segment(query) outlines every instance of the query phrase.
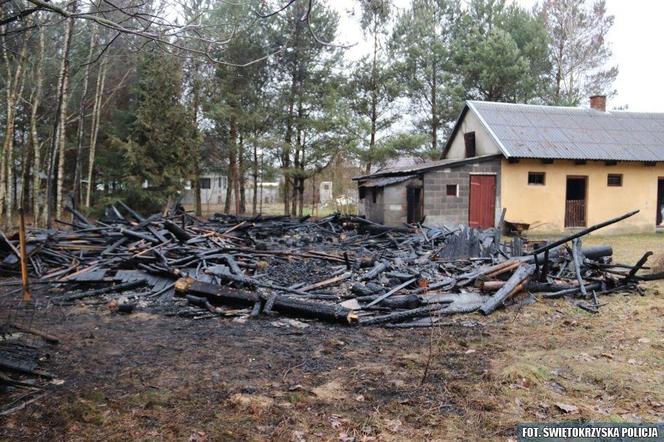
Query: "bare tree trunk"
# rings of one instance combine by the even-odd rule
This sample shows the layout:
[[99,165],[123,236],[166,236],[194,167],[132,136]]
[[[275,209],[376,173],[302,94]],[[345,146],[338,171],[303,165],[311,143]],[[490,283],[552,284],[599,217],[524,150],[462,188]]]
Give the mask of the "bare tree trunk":
[[194,212],[196,216],[202,216],[202,206],[201,193],[200,178],[201,174],[200,167],[200,159],[195,159],[193,166],[193,171],[192,188],[194,195]]
[[378,20],[374,20],[374,27],[373,32],[374,36],[372,65],[371,84],[371,98],[370,119],[371,123],[369,149],[369,157],[365,169],[366,174],[370,173],[373,160],[373,155],[375,151],[377,128],[377,122],[378,116],[377,112],[378,96],[377,72],[378,66],[377,67],[378,41]]
[[224,206],[224,213],[226,214],[230,213],[230,207],[232,195],[232,179],[230,165],[230,152],[229,154],[229,167],[227,175],[227,181],[226,194]]
[[[192,185],[194,196],[194,212],[196,216],[202,216],[202,206],[200,182],[201,174],[201,146],[197,138],[194,151],[193,168],[193,187]],[[200,85],[198,79],[198,74],[199,66],[197,62],[194,62],[191,73],[192,77],[192,106],[193,122],[198,134],[198,111],[200,104]]]
[[294,39],[295,45],[295,59],[291,74],[291,84],[290,97],[286,125],[285,141],[282,156],[282,171],[284,182],[284,215],[290,214],[290,194],[291,188],[290,154],[292,143],[295,105],[295,101],[301,87],[300,61],[299,57],[300,51],[300,39],[302,31],[302,22],[298,21],[296,24]]
[[294,217],[297,216],[297,191],[299,183],[299,156],[300,152],[299,145],[299,130],[298,128],[297,144],[296,151],[295,149],[293,168],[296,172],[292,174],[292,188],[290,215]]
[[312,186],[311,207],[311,212],[312,216],[316,216],[318,215],[316,201],[316,179],[315,175],[312,175]]
[[21,155],[20,191],[17,196],[17,205],[20,210],[30,206],[29,199],[29,195],[31,191],[30,186],[31,188],[30,172],[32,165],[33,157],[30,140],[29,142],[30,135],[29,130],[27,131],[28,139],[23,143]]
[[302,92],[303,86],[301,81],[298,90],[298,101],[296,127],[296,148],[293,167],[296,171],[293,178],[291,216],[295,217],[298,213],[298,201],[299,203],[298,193],[303,180],[302,171],[303,173],[303,133],[302,124],[304,116],[304,112],[302,96]]
[[255,142],[253,145],[253,156],[252,173],[253,183],[252,214],[256,215],[257,211],[258,181],[258,163],[257,146]]
[[42,167],[41,146],[39,140],[37,115],[42,95],[43,81],[43,63],[45,43],[45,36],[44,27],[40,26],[39,32],[37,56],[34,71],[34,87],[31,100],[30,133],[31,144],[33,152],[32,177],[33,206],[32,210],[33,218],[35,225],[41,224],[41,211],[43,208],[43,201],[41,189],[41,176]]
[[[292,141],[293,121],[292,115],[294,107],[293,98],[289,106],[286,130],[285,141],[282,153],[282,172],[284,183],[283,193],[284,199],[284,214],[288,216],[290,209],[290,171],[290,150]],[[291,93],[292,95],[295,88],[296,79],[293,78],[293,83]]]
[[65,175],[65,170],[66,148],[67,144],[66,135],[67,105],[69,90],[69,80],[68,69],[63,82],[63,87],[62,91],[63,95],[62,99],[63,101],[61,109],[60,120],[61,120],[60,129],[58,132],[58,165],[57,176],[56,199],[55,216],[62,219],[65,191],[64,185]]
[[230,132],[229,155],[229,162],[231,181],[230,185],[232,185],[233,196],[235,213],[237,214],[241,213],[240,196],[239,176],[237,155],[238,151],[238,132],[237,121],[234,113],[230,118]]
[[73,188],[74,198],[74,202],[78,207],[81,202],[81,179],[83,164],[83,143],[85,120],[86,101],[89,82],[90,68],[92,61],[92,57],[95,49],[96,35],[96,27],[91,26],[90,37],[89,50],[84,68],[83,79],[79,108],[77,142],[74,183]]
[[246,179],[245,174],[244,151],[244,147],[243,136],[240,132],[239,139],[238,152],[239,174],[240,201],[240,213],[246,213]]
[[562,42],[558,48],[556,63],[556,72],[555,79],[556,83],[554,99],[556,104],[560,104],[561,100],[561,96],[563,76],[563,71],[562,73],[563,65],[563,56],[565,48],[564,44]]
[[96,146],[100,121],[101,108],[108,63],[104,60],[102,60],[98,73],[96,83],[95,97],[93,106],[91,131],[90,136],[90,143],[86,189],[85,206],[89,208],[91,205],[91,201],[93,185],[93,175],[96,152]]
[[432,74],[431,81],[432,79],[431,94],[431,122],[432,150],[434,153],[437,149],[438,143],[438,136],[437,132],[438,126],[437,98],[437,69],[436,62],[437,61],[433,60],[432,65]]
[[[50,150],[47,194],[47,225],[50,229],[53,215],[53,183],[55,172],[56,159],[59,157],[58,168],[60,174],[57,181],[55,213],[58,217],[61,212],[64,171],[64,146],[66,138],[66,133],[65,129],[66,123],[67,94],[69,71],[69,57],[71,49],[71,41],[73,30],[74,18],[70,17],[65,22],[65,32],[63,52],[63,57],[58,78],[58,101],[55,118],[53,136]],[[76,11],[76,4],[72,3],[72,10]]]
[[306,180],[305,171],[305,148],[304,133],[302,137],[303,138],[301,147],[300,158],[300,176],[298,186],[298,202],[299,206],[298,211],[298,216],[303,217],[304,200],[305,180]]
[[12,64],[3,38],[1,42],[3,50],[3,55],[7,71],[7,77],[5,81],[6,87],[6,115],[5,136],[2,151],[2,158],[0,162],[0,213],[4,212],[8,224],[11,224],[13,212],[14,182],[14,176],[13,153],[14,145],[16,109],[18,101],[22,94],[25,82],[24,75],[25,60],[27,52],[27,37],[24,41],[17,60],[15,60],[16,69],[12,73]]

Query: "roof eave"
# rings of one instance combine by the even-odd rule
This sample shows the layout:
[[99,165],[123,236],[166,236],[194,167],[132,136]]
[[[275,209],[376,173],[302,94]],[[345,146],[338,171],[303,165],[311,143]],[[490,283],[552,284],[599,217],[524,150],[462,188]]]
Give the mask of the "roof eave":
[[355,177],[351,179],[355,181],[392,176],[400,176],[418,174],[429,172],[429,171],[441,168],[454,168],[469,163],[489,161],[504,156],[500,153],[496,154],[491,154],[455,160],[451,160],[447,163],[426,165],[426,163],[420,167],[403,170],[379,172],[373,174]]

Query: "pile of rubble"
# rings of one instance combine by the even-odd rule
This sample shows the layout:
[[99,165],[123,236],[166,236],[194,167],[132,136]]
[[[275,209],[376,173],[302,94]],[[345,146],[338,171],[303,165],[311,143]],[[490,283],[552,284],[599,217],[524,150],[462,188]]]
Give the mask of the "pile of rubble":
[[[110,304],[126,314],[138,309],[198,319],[222,316],[278,314],[350,324],[402,327],[429,326],[448,315],[479,311],[486,315],[509,303],[522,302],[532,293],[542,293],[542,298],[572,297],[580,308],[597,313],[600,296],[614,292],[639,292],[639,281],[664,277],[660,274],[641,274],[650,252],[634,265],[613,263],[611,246],[582,247],[579,237],[637,213],[632,212],[551,243],[531,243],[518,236],[503,243],[499,229],[439,228],[410,225],[396,228],[379,225],[358,217],[334,215],[319,219],[257,216],[251,217],[216,215],[205,222],[182,212],[155,215],[145,218],[120,202],[107,207],[104,217],[95,223],[71,208],[72,221],[66,230],[31,229],[26,234],[26,259],[33,285],[46,286],[53,303],[68,304],[81,302]],[[19,276],[21,256],[18,238],[0,235],[0,276]]]

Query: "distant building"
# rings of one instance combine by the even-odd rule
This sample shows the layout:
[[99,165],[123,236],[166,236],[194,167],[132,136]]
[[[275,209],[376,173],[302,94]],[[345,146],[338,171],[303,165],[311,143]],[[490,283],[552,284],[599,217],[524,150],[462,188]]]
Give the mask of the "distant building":
[[[200,184],[201,202],[204,211],[220,210],[219,206],[224,206],[228,189],[228,180],[225,174],[210,172],[206,172],[200,178]],[[275,204],[281,201],[279,189],[281,183],[277,182],[258,182],[258,190],[257,192],[258,204],[262,201],[263,204]],[[190,183],[186,189],[181,203],[186,207],[193,207],[194,203],[194,194],[193,187]],[[245,193],[247,205],[249,208],[253,201],[253,180],[248,178],[245,184]]]
[[319,202],[321,206],[326,204],[333,199],[333,182],[329,181],[322,181],[319,186]]
[[591,97],[591,108],[579,108],[468,101],[456,123],[439,160],[423,164],[385,169],[356,178],[360,195],[360,209],[369,219],[391,225],[423,221],[428,224],[463,224],[484,228],[494,226],[506,207],[506,220],[537,226],[537,233],[556,233],[585,227],[638,208],[640,213],[603,231],[618,232],[653,232],[664,224],[664,113],[641,113],[622,111],[606,111],[606,97]]

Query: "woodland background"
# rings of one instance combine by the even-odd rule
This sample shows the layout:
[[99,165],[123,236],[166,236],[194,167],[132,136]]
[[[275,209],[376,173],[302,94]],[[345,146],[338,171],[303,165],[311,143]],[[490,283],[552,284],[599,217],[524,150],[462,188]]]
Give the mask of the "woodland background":
[[[32,216],[36,224],[44,225],[61,216],[67,204],[93,214],[110,201],[121,199],[144,213],[159,210],[166,201],[175,199],[189,181],[197,195],[202,171],[217,171],[229,177],[225,212],[255,214],[257,181],[281,178],[284,214],[302,214],[305,184],[332,163],[347,164],[367,171],[396,157],[438,158],[448,133],[466,99],[576,106],[594,94],[613,95],[618,68],[609,64],[611,50],[605,38],[614,21],[603,0],[544,0],[530,11],[503,0],[414,0],[405,8],[397,8],[388,0],[357,0],[355,9],[339,12],[324,0],[191,0],[179,2],[170,0],[0,0],[0,140],[0,225],[14,225],[19,207]],[[340,13],[358,15],[369,50],[359,61],[348,57],[339,23]],[[195,212],[200,213],[200,198],[195,198]]]

